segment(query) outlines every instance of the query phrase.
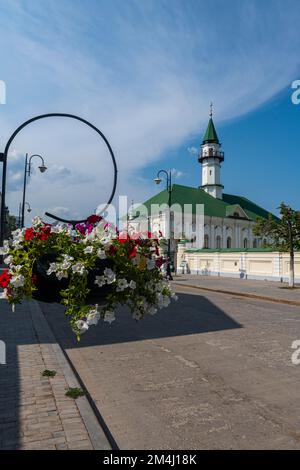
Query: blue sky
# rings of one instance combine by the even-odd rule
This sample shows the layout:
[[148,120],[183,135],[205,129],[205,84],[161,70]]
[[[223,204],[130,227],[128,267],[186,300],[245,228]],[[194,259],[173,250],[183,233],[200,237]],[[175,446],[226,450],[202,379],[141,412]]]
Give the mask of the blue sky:
[[[119,168],[118,192],[139,203],[158,189],[152,185],[152,178],[161,167],[173,170],[176,183],[198,186],[200,182],[200,165],[187,148],[198,147],[207,122],[210,99],[214,102],[216,127],[225,152],[222,177],[226,192],[245,195],[273,212],[282,201],[300,208],[298,185],[300,168],[297,139],[300,120],[300,107],[291,103],[291,82],[300,78],[300,35],[299,31],[300,5],[297,0],[284,1],[196,0],[45,0],[11,1],[1,0],[0,5],[0,34],[1,54],[0,79],[5,81],[7,89],[7,103],[0,106],[0,140],[3,144],[18,124],[37,114],[51,112],[66,112],[78,114],[98,126],[108,138],[115,152]],[[9,188],[8,201],[12,211],[16,212],[21,197],[22,169],[25,152],[42,154],[50,170],[43,175],[35,171],[29,183],[27,197],[35,214],[50,210],[65,216],[85,216],[108,197],[112,180],[112,170],[106,149],[89,130],[72,122],[49,120],[26,129],[15,141],[9,159]]]

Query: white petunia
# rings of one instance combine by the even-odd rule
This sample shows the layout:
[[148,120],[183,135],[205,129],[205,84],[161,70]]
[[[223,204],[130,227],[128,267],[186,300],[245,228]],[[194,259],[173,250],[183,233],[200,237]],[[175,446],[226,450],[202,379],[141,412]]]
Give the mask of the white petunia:
[[171,298],[175,301],[179,300],[178,299],[178,296],[173,292],[171,294]]
[[156,308],[153,306],[151,306],[148,310],[148,314],[153,315],[157,313],[157,308]]
[[106,282],[104,276],[96,276],[96,279],[95,279],[94,283],[100,287],[102,287]]
[[58,264],[54,262],[52,264],[51,262],[47,271],[47,275],[51,275],[51,274],[56,272]]
[[87,270],[84,265],[84,264],[79,262],[75,264],[72,267],[72,272],[75,273],[82,275],[84,275],[87,271]]
[[87,254],[91,254],[93,251],[93,246],[91,245],[89,246],[88,246],[84,249],[84,253]]
[[125,290],[128,286],[128,283],[126,279],[119,279],[117,282],[117,286],[116,290],[117,292],[121,292]]
[[13,287],[18,288],[23,286],[25,281],[25,279],[23,275],[19,274],[17,274],[10,279],[10,283]]
[[100,313],[96,310],[91,310],[89,314],[88,313],[86,322],[89,326],[93,325],[97,325],[100,319]]
[[61,233],[67,230],[67,226],[64,224],[58,223],[58,224],[51,226],[51,233]]
[[9,243],[6,239],[3,244],[3,247],[0,247],[0,255],[6,255],[8,254],[10,249],[9,244]]
[[10,255],[5,258],[4,259],[4,264],[9,265],[12,263],[13,259],[14,258]]
[[136,282],[132,280],[131,280],[128,286],[130,288],[134,290],[136,287]]
[[138,320],[142,319],[143,315],[142,314],[139,310],[137,310],[133,312],[132,317],[133,319]]
[[107,311],[105,312],[104,321],[109,323],[110,325],[115,319],[115,313],[112,311]]
[[97,256],[101,259],[106,259],[106,254],[104,250],[100,249],[98,249],[97,254]]
[[56,276],[58,280],[62,280],[64,278],[68,278],[68,272],[66,271],[60,271],[62,270],[56,272]]
[[7,299],[5,300],[9,299],[8,292],[9,291],[5,288],[1,294],[0,292],[0,299]]
[[88,323],[83,320],[79,320],[75,322],[75,324],[80,332],[81,334],[86,332],[89,328],[89,327]]
[[35,228],[43,225],[42,219],[38,216],[37,216],[33,218],[32,222],[32,226],[35,227]]
[[116,278],[116,276],[114,272],[109,268],[105,268],[104,271],[104,276],[107,283],[107,284],[111,284],[111,283],[115,282]]

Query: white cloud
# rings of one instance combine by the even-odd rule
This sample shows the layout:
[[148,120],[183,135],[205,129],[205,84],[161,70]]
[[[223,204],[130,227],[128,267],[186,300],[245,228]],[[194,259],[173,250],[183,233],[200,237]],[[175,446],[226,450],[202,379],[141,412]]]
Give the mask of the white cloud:
[[199,150],[195,147],[193,146],[191,146],[187,148],[187,150],[193,157],[197,155],[198,155]]
[[[118,191],[136,199],[137,195],[143,198],[154,190],[150,178],[148,187],[134,178],[141,168],[156,163],[165,152],[182,144],[192,136],[199,135],[199,144],[207,120],[209,100],[214,100],[217,120],[231,119],[254,109],[272,97],[295,78],[300,61],[298,52],[300,43],[298,28],[299,8],[283,9],[280,1],[272,0],[272,7],[262,6],[260,2],[232,2],[222,15],[215,16],[218,2],[172,2],[105,2],[100,5],[101,15],[89,10],[85,1],[75,9],[67,2],[48,2],[46,8],[38,1],[25,6],[21,1],[1,7],[10,13],[8,22],[4,15],[0,21],[2,45],[10,52],[3,58],[3,69],[11,72],[7,85],[7,101],[5,118],[0,119],[1,140],[5,141],[17,123],[30,116],[50,110],[65,111],[81,115],[99,126],[108,138],[115,152],[119,169]],[[67,207],[84,215],[90,212],[99,202],[107,199],[112,184],[112,168],[105,148],[93,134],[72,123],[51,121],[26,128],[15,144],[27,151],[40,152],[47,158],[48,174],[32,176],[29,193],[37,211],[45,207]],[[21,183],[20,161],[15,167],[11,181],[16,180],[15,190]],[[10,199],[17,208],[17,195]]]
[[177,168],[173,168],[170,170],[173,178],[175,179],[179,179],[186,175],[185,173],[180,170],[176,169]]

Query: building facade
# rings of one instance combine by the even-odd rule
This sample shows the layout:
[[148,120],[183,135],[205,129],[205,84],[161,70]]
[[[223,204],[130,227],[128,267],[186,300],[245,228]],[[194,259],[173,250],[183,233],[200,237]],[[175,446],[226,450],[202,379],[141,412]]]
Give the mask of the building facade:
[[[148,228],[152,231],[160,231],[164,234],[170,234],[172,242],[172,251],[176,253],[178,242],[184,238],[186,242],[186,248],[221,249],[240,249],[244,250],[262,247],[269,240],[256,237],[252,231],[258,217],[268,218],[269,212],[243,196],[229,194],[224,192],[221,175],[221,168],[225,158],[215,127],[211,111],[208,125],[198,155],[198,161],[201,165],[202,177],[201,185],[197,188],[176,184],[172,185],[171,200],[171,218],[168,209],[168,191],[164,190],[152,197],[144,203],[147,213],[137,209],[130,217],[130,227],[139,230],[145,226],[145,219],[147,218]],[[203,228],[200,240],[197,228],[197,205],[203,205]],[[182,220],[177,215],[182,212]],[[171,225],[169,231],[169,223],[171,219]],[[183,210],[189,206],[189,210]]]

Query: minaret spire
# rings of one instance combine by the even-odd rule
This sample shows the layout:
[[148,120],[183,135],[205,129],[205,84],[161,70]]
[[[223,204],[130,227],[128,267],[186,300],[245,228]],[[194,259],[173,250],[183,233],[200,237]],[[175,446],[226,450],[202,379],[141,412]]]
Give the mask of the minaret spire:
[[221,176],[220,172],[221,168],[221,163],[224,159],[224,153],[221,149],[221,145],[219,141],[213,121],[213,104],[211,101],[210,103],[209,122],[204,136],[199,155],[198,160],[202,165],[202,189],[215,198],[222,199],[222,192],[223,186],[221,183]]

